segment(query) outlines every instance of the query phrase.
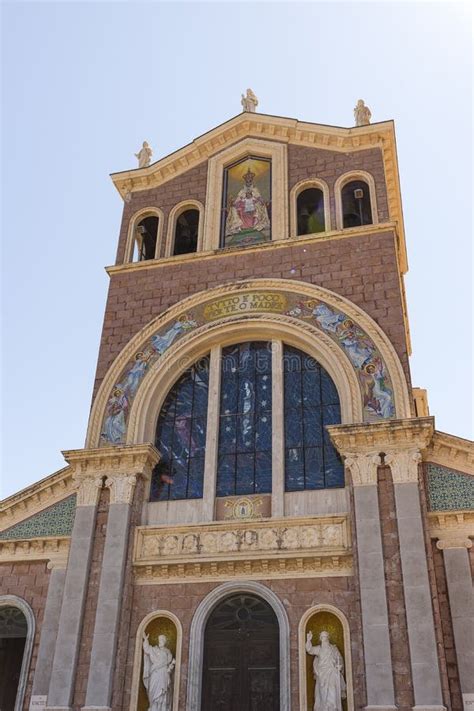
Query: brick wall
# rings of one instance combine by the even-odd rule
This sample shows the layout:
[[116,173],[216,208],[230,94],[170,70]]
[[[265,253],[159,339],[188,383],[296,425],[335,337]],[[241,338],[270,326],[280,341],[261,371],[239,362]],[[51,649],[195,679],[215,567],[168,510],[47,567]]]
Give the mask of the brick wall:
[[282,247],[253,250],[237,250],[230,254],[221,253],[210,259],[196,257],[190,260],[174,263],[170,262],[145,268],[113,274],[110,283],[97,368],[94,395],[112,362],[129,340],[142,328],[166,309],[188,296],[220,285],[247,278],[282,278],[290,280],[298,280],[319,285],[346,297],[366,311],[383,329],[395,347],[410,382],[394,234],[375,230],[374,233],[355,235],[339,240],[318,240],[304,245],[294,241]]
[[[290,627],[290,641],[292,709],[299,708],[298,626],[302,616],[311,606],[322,603],[331,604],[342,610],[348,619],[351,631],[354,693],[355,708],[360,710],[365,704],[365,690],[363,678],[362,641],[360,610],[354,577],[335,577],[333,578],[311,578],[307,579],[260,581],[280,597],[288,614]],[[183,650],[180,685],[180,710],[185,708],[188,662],[188,650],[191,620],[200,602],[218,584],[214,583],[196,583],[192,584],[154,585],[135,586],[129,635],[127,661],[125,669],[122,700],[114,703],[114,711],[129,708],[133,671],[133,662],[137,629],[142,619],[151,612],[158,609],[167,610],[175,614],[180,620],[183,626]]]
[[46,560],[41,562],[6,564],[0,564],[0,578],[2,582],[2,595],[14,595],[26,601],[30,606],[34,614],[36,626],[30,666],[25,693],[23,708],[27,710],[29,706],[35,668],[46,601],[50,572],[47,568]]

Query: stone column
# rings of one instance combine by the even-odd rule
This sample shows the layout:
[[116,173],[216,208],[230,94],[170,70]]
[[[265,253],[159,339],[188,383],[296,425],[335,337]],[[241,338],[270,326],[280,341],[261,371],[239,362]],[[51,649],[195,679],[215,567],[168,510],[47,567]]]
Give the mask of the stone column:
[[283,343],[279,341],[272,341],[272,509],[271,513],[272,517],[283,517],[285,510],[285,456],[284,407],[284,384],[283,361]]
[[153,468],[159,459],[159,452],[151,445],[138,445],[119,448],[117,455],[112,451],[108,453],[106,467],[109,471],[104,485],[110,488],[110,500],[105,543],[100,581],[87,688],[85,709],[105,709],[111,706],[113,676],[114,673],[126,560],[129,541],[130,516],[135,486],[139,476],[149,477]]
[[385,462],[391,469],[394,486],[397,520],[410,653],[410,657],[415,703],[415,707],[418,711],[427,710],[444,709],[433,613],[431,592],[428,575],[427,558],[419,493],[418,474],[418,465],[422,458],[420,450],[427,447],[433,433],[433,418],[416,418],[418,419],[394,422],[385,447]]
[[212,347],[210,355],[209,385],[207,424],[203,492],[203,521],[213,521],[215,517],[216,488],[218,459],[218,446],[220,411],[221,354],[221,348],[219,345]]
[[396,709],[395,701],[384,566],[377,483],[377,469],[381,462],[379,450],[370,438],[366,438],[364,426],[356,425],[327,427],[331,438],[345,460],[345,464],[351,475],[353,487],[361,604],[367,698],[366,710]]
[[46,700],[48,693],[52,670],[54,651],[57,637],[63,594],[65,583],[67,559],[53,559],[48,562],[47,568],[51,570],[44,613],[37,658],[32,687],[32,702],[36,697],[41,697]]
[[466,536],[453,537],[448,535],[437,542],[437,547],[442,550],[443,554],[456,653],[461,691],[464,702],[468,696],[471,703],[474,696],[474,598],[468,549],[472,546],[472,541]]
[[[65,710],[71,707],[82,624],[83,612],[86,595],[98,500],[102,484],[102,476],[78,470],[74,467],[73,475],[78,484],[75,519],[71,536],[71,542],[57,630],[57,634],[48,693],[47,705],[48,709]],[[69,453],[64,453],[67,460]]]

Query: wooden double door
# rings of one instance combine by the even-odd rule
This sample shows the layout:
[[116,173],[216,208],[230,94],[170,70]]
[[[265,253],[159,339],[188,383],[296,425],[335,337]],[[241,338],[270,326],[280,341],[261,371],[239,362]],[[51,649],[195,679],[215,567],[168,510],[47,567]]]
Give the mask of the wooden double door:
[[265,601],[255,596],[246,594],[237,594],[223,601],[212,613],[206,626],[204,644],[203,690],[201,711],[280,711],[279,673],[279,625],[274,611]]

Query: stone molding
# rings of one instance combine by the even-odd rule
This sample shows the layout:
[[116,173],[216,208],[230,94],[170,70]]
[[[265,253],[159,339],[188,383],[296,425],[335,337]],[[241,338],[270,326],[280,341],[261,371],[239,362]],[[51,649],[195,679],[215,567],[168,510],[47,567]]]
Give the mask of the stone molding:
[[71,468],[68,466],[13,495],[3,500],[0,505],[0,530],[5,530],[66,498],[69,495],[74,493],[74,485]]
[[323,149],[346,153],[377,147],[382,151],[387,190],[390,219],[396,223],[399,239],[400,267],[403,274],[408,268],[405,241],[394,127],[393,120],[361,127],[347,128],[334,127],[267,115],[242,113],[194,140],[189,144],[145,168],[119,172],[111,175],[112,181],[122,197],[129,195],[133,198],[133,193],[157,187],[178,176],[245,138],[254,138],[289,144]]
[[48,561],[48,569],[59,568],[66,568],[70,545],[70,537],[41,537],[32,539],[11,539],[0,540],[0,563],[34,562],[41,561]]
[[465,473],[473,475],[474,469],[474,442],[439,431],[435,431],[433,436],[428,446],[423,450],[423,461],[429,462],[443,466]]
[[351,452],[345,453],[345,464],[350,472],[353,486],[373,485],[377,485],[377,479],[378,467],[381,463],[381,459],[380,454],[375,451],[370,451],[365,453]]
[[182,578],[188,582],[192,580],[222,580],[236,577],[253,578],[307,577],[352,574],[352,556],[348,515],[304,518],[267,519],[242,522],[230,521],[185,526],[165,527],[138,527],[135,531],[133,562],[137,582],[141,584],[174,582]]
[[[112,389],[119,380],[126,366],[154,334],[186,313],[221,296],[226,297],[247,292],[266,290],[287,293],[289,286],[288,279],[251,279],[236,282],[200,292],[184,299],[165,311],[139,331],[124,347],[106,373],[94,400],[89,420],[87,439],[88,446],[96,447],[100,441],[100,433],[106,407]],[[347,299],[325,288],[292,279],[291,289],[311,299],[318,299],[343,312],[363,329],[373,341],[386,365],[391,379],[397,416],[407,417],[411,412],[410,398],[403,369],[396,351],[384,332],[368,314]],[[205,333],[221,329],[222,335],[221,341],[225,338],[224,327],[231,329],[239,319],[235,317],[209,323],[187,334],[168,349],[146,376],[134,399],[129,418],[127,438],[129,442],[143,441],[135,432],[138,425],[133,423],[144,388],[143,384],[175,358],[178,352],[182,355],[184,347],[194,344],[203,339]],[[265,314],[253,316],[261,322],[274,324],[273,337],[277,340],[282,337],[282,327],[291,328],[295,335],[306,332],[312,336],[313,352],[326,335],[319,329],[296,319],[282,315]],[[346,371],[349,361],[339,346],[332,342],[326,348],[332,348],[337,367],[323,364],[336,382],[341,381],[333,372],[342,366]],[[252,318],[240,319],[241,323],[252,323]],[[359,400],[361,400],[360,387],[356,382]],[[203,354],[194,345],[198,357]],[[358,404],[359,411],[363,405]]]
[[24,599],[14,595],[0,595],[0,606],[10,606],[18,608],[24,614],[27,624],[27,632],[18,682],[15,703],[13,711],[22,711],[27,684],[35,635],[36,627],[35,615],[29,604]]
[[70,450],[62,452],[65,458],[71,466],[78,493],[77,505],[97,505],[101,489],[105,478],[105,486],[110,488],[111,494],[110,503],[130,503],[138,476],[143,476],[149,480],[153,468],[159,460],[160,454],[152,444],[141,444],[141,445],[104,447],[99,449]]
[[468,549],[472,547],[472,538],[474,538],[474,510],[469,511],[457,511],[449,512],[445,511],[431,512],[428,513],[428,529],[430,537],[437,540],[437,548],[441,550],[460,547]]

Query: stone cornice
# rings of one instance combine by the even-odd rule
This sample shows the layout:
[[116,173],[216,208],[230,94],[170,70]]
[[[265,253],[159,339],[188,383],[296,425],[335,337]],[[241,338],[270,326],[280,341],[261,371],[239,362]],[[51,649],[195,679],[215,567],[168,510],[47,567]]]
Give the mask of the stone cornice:
[[141,584],[158,583],[170,583],[185,579],[186,581],[223,580],[235,577],[244,578],[256,578],[307,577],[352,574],[352,556],[348,515],[341,515],[277,519],[264,519],[241,522],[231,521],[181,526],[138,527],[135,531],[133,563],[137,582]]
[[48,569],[56,567],[62,568],[66,567],[70,544],[70,537],[38,537],[40,538],[16,540],[0,540],[0,563],[7,563],[48,561]]
[[474,538],[474,511],[472,511],[428,512],[428,526],[430,537],[434,539],[438,539],[437,546],[441,550],[449,548],[456,548],[461,547],[468,548],[472,547],[472,543],[471,538]]
[[378,147],[382,150],[387,187],[390,219],[397,223],[397,231],[399,238],[400,260],[401,270],[404,274],[408,270],[395,136],[393,120],[360,127],[344,128],[297,121],[299,120],[254,113],[241,113],[194,140],[189,144],[145,168],[113,173],[111,177],[122,198],[129,194],[157,187],[191,169],[246,137],[259,138],[284,143],[347,153]]
[[71,468],[68,466],[37,482],[17,493],[3,500],[0,504],[0,530],[6,529],[57,503],[68,496],[74,493],[74,485]]
[[430,443],[423,451],[423,461],[429,462],[443,466],[462,472],[469,474],[474,474],[474,442],[445,433],[439,431],[435,431]]
[[421,450],[426,449],[433,435],[434,429],[434,418],[430,417],[410,418],[399,420],[386,420],[382,422],[370,424],[336,425],[327,427],[330,436],[338,451],[344,456],[348,457],[354,453],[363,454],[371,452],[376,452],[385,454],[416,449]]

